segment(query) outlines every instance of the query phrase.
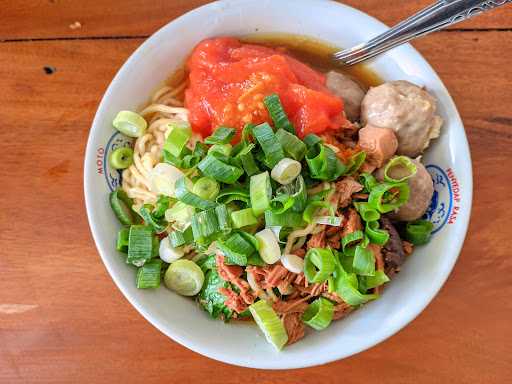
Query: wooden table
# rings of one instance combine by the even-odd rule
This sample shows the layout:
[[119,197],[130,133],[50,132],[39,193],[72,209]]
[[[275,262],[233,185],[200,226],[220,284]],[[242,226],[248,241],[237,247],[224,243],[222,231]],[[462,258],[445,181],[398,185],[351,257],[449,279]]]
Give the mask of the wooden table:
[[[512,228],[512,10],[510,6],[419,40],[414,44],[439,73],[454,98],[464,120],[472,152],[475,179],[473,214],[468,236],[457,265],[439,295],[417,319],[392,338],[367,351],[347,359],[316,368],[276,372],[238,368],[207,359],[171,341],[143,319],[121,295],[104,268],[91,238],[84,208],[82,178],[83,155],[91,122],[101,97],[116,71],[139,44],[159,27],[187,11],[207,2],[203,0],[108,1],[48,0],[2,1],[0,13],[0,202],[0,383],[124,383],[183,382],[206,383],[363,383],[511,383],[512,365],[512,260],[511,248]],[[432,0],[348,0],[352,4],[391,25]]]

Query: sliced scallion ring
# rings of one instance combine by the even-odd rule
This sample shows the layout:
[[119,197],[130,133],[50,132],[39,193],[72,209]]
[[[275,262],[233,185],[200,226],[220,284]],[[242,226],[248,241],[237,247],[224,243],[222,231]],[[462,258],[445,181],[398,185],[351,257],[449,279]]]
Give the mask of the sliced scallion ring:
[[202,177],[194,183],[193,188],[191,192],[203,199],[207,200],[214,201],[218,195],[220,191],[220,186],[218,182],[208,177]]
[[320,297],[311,303],[307,308],[303,315],[302,319],[304,323],[308,325],[316,330],[320,331],[328,327],[332,320],[334,312],[334,305],[328,300],[322,297]]
[[170,237],[168,236],[160,241],[159,250],[159,255],[160,259],[167,263],[171,263],[183,257],[185,253],[183,247],[173,247],[170,242]]
[[268,172],[263,172],[263,173],[256,175],[251,176],[250,181],[250,199],[253,212],[255,216],[258,216],[270,208],[270,204],[272,193],[272,188],[270,182],[270,178]]
[[172,165],[164,163],[158,163],[153,169],[150,174],[151,191],[155,193],[163,195],[172,197],[176,197],[175,192],[176,187],[176,183],[180,178],[184,177],[183,172],[179,169]]
[[273,264],[280,260],[281,253],[278,240],[276,236],[272,230],[267,228],[255,234],[256,239],[258,240],[259,248],[259,252],[262,259],[268,264]]
[[120,222],[124,225],[130,225],[134,223],[134,217],[132,209],[133,202],[132,201],[123,190],[119,188],[111,193],[109,197],[110,204],[113,211],[116,216]]
[[336,265],[334,255],[330,249],[315,248],[311,248],[307,253],[305,257],[304,274],[307,279],[310,283],[322,283],[328,279],[328,278],[334,270]]
[[231,219],[233,223],[233,227],[236,228],[241,228],[247,226],[254,225],[258,223],[258,219],[254,216],[253,211],[251,208],[247,208],[241,210],[235,211],[231,213]]
[[183,296],[194,296],[201,290],[204,280],[204,274],[199,266],[190,260],[180,259],[171,264],[165,273],[164,278],[165,286]]
[[281,262],[286,269],[293,273],[302,273],[304,270],[304,260],[298,256],[294,254],[285,254],[281,256]]
[[409,200],[410,189],[407,183],[392,183],[384,182],[373,187],[368,198],[368,205],[381,213],[387,213],[399,208]]
[[284,325],[272,308],[266,301],[261,300],[248,307],[255,321],[265,336],[268,342],[272,344],[277,350],[281,350],[288,340],[288,336]]
[[426,220],[419,220],[407,223],[405,230],[405,238],[413,244],[416,245],[422,245],[428,243],[433,229],[433,225],[430,221]]
[[115,118],[113,122],[113,126],[120,132],[130,137],[138,137],[142,136],[147,128],[147,123],[145,119],[137,113],[130,111],[120,111]]
[[283,158],[275,165],[271,172],[271,176],[274,180],[283,185],[287,185],[297,178],[297,177],[301,172],[302,168],[301,163],[295,160],[288,158]]
[[[384,181],[391,183],[399,183],[403,182],[412,177],[417,173],[417,167],[409,157],[405,156],[396,156],[391,159],[386,165],[384,169]],[[403,177],[396,179],[390,176],[389,173],[392,169],[396,169],[396,172],[405,173]]]
[[113,151],[110,156],[110,164],[113,168],[118,169],[125,169],[129,167],[133,162],[133,149],[128,147],[121,147]]

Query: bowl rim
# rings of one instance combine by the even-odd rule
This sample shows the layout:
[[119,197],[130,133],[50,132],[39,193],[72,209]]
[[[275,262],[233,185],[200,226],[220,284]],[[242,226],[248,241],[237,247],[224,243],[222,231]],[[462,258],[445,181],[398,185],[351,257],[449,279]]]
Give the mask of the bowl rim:
[[[473,184],[472,165],[468,142],[460,115],[452,98],[441,79],[423,56],[409,44],[404,45],[408,51],[408,55],[416,55],[422,61],[431,75],[440,85],[440,90],[445,93],[449,107],[455,113],[451,115],[452,123],[462,127],[462,145],[466,150],[465,155],[469,163],[469,168],[464,180],[467,187],[466,196],[467,206],[457,219],[463,223],[459,230],[460,235],[454,240],[452,251],[453,256],[451,262],[444,267],[437,275],[433,290],[404,315],[391,327],[373,339],[362,342],[348,352],[327,356],[309,356],[307,360],[285,365],[276,364],[271,361],[266,364],[253,364],[229,353],[210,347],[207,342],[197,343],[186,337],[182,337],[156,319],[128,290],[120,277],[114,272],[111,261],[107,256],[108,250],[104,249],[99,239],[100,228],[93,216],[91,203],[94,196],[91,179],[93,174],[90,158],[94,156],[94,147],[95,137],[100,128],[100,117],[106,107],[106,101],[112,97],[112,85],[124,76],[130,64],[147,51],[152,39],[166,34],[166,30],[179,23],[186,24],[187,20],[199,13],[215,9],[219,4],[237,0],[221,0],[209,3],[194,9],[167,23],[143,42],[122,65],[109,85],[97,109],[88,137],[84,161],[84,190],[86,211],[90,228],[96,247],[105,266],[111,278],[127,300],[144,318],[161,332],[183,346],[197,353],[218,361],[244,367],[263,369],[293,369],[302,368],[325,364],[357,354],[382,342],[399,331],[411,322],[427,307],[443,286],[451,272],[458,258],[467,234],[472,205]],[[382,29],[389,27],[374,17],[348,5],[332,1],[324,1],[333,4],[366,19]],[[314,0],[293,0],[297,2],[307,3]]]

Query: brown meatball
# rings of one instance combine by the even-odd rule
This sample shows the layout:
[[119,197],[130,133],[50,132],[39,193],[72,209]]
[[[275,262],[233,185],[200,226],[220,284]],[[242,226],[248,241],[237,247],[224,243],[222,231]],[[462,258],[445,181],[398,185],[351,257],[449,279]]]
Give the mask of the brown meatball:
[[[389,217],[394,220],[399,221],[413,221],[422,217],[425,213],[430,204],[434,190],[433,183],[430,175],[424,166],[418,159],[416,159],[411,161],[416,165],[417,173],[412,177],[408,179],[408,183],[410,191],[409,201],[400,207],[397,211],[390,214]],[[408,171],[400,167],[393,167],[388,173],[389,176],[395,179],[399,179],[405,177],[408,173]],[[384,167],[376,171],[376,178],[382,181],[384,178]]]
[[353,122],[360,119],[361,103],[365,95],[364,91],[359,84],[347,76],[334,71],[331,71],[326,74],[326,86],[335,95],[343,99],[345,112],[349,120]]
[[407,81],[392,81],[370,89],[362,101],[361,110],[361,119],[364,124],[370,124],[377,127],[394,129],[398,139],[398,149],[397,153],[413,157],[420,155],[428,146],[431,139],[438,137],[442,123],[442,118],[436,114],[436,99],[425,90]]

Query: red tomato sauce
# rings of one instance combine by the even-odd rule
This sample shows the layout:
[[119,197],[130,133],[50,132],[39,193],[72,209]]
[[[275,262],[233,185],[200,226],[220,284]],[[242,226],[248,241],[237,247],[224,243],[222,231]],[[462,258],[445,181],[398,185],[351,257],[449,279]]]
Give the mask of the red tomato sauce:
[[279,95],[285,111],[297,130],[297,134],[302,137],[310,133],[320,133],[325,131],[338,129],[347,123],[343,110],[343,101],[329,92],[326,86],[325,76],[277,49],[242,43],[234,38],[216,38],[203,41],[197,45],[187,63],[190,84],[185,94],[185,105],[190,111],[190,121],[194,130],[206,137],[220,125],[237,128],[239,132],[246,123],[258,124],[271,121],[263,102],[264,97],[274,93]]

